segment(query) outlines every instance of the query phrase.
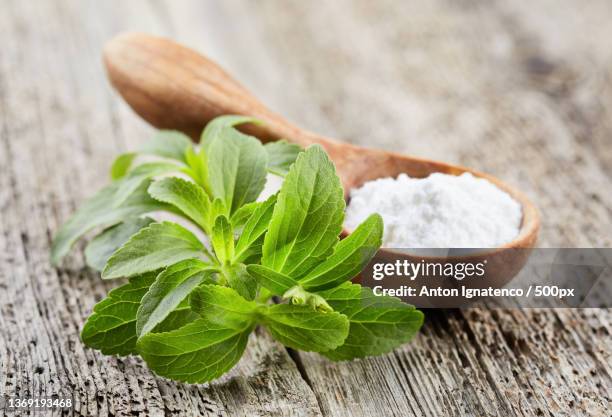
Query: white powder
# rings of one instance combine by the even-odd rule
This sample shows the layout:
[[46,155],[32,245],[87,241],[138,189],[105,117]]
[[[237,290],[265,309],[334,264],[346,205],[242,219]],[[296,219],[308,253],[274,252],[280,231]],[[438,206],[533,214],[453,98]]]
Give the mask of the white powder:
[[345,226],[351,231],[370,214],[379,213],[384,221],[383,247],[406,248],[486,248],[497,247],[514,239],[518,234],[522,216],[521,206],[517,201],[485,179],[477,178],[468,173],[457,176],[435,173],[424,179],[411,178],[404,174],[399,175],[397,179],[385,178],[365,183],[360,189],[352,189],[350,203],[346,211]]

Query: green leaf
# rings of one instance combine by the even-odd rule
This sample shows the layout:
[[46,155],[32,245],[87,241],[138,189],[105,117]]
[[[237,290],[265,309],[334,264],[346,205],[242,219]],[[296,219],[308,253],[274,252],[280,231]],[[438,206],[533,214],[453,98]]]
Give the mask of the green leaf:
[[158,210],[169,210],[170,206],[156,201],[150,197],[146,191],[149,183],[145,182],[139,187],[121,204],[115,208],[112,199],[118,187],[118,181],[101,190],[95,195],[84,203],[60,229],[53,240],[51,251],[51,261],[56,265],[69,251],[71,247],[78,238],[96,227],[109,227],[120,222],[126,218],[135,217]]
[[103,269],[107,262],[109,257],[133,235],[143,228],[155,221],[150,218],[146,217],[144,218],[132,218],[107,229],[90,241],[85,251],[86,261],[89,266],[99,271]]
[[208,160],[207,156],[210,145],[219,137],[219,132],[226,128],[235,126],[240,124],[247,123],[262,124],[259,120],[247,116],[231,115],[227,115],[217,117],[207,124],[200,138],[200,150],[196,158],[188,154],[188,163],[192,172],[193,177],[200,178],[200,182],[204,187],[209,195],[213,195],[211,189],[208,174]]
[[200,141],[200,145],[202,145],[202,149],[207,152],[208,147],[217,139],[219,138],[220,132],[226,128],[233,127],[241,124],[250,123],[260,125],[263,123],[255,118],[249,116],[233,115],[225,115],[217,117],[207,124],[201,135]]
[[253,276],[248,273],[244,264],[240,263],[227,265],[223,269],[223,275],[227,281],[227,285],[232,288],[245,299],[249,300],[253,300],[257,294],[258,286],[257,280]]
[[221,215],[216,218],[212,231],[211,243],[217,257],[222,264],[229,261],[233,258],[234,250],[234,240],[232,228],[227,217]]
[[177,177],[169,177],[152,182],[148,190],[149,194],[155,199],[159,201],[171,204],[204,230],[208,234],[210,234],[209,216],[211,203],[209,197],[201,187],[194,183]]
[[335,312],[323,312],[315,311],[311,306],[301,305],[280,304],[268,306],[264,311],[262,320],[270,331],[274,338],[289,347],[306,351],[322,352],[336,348],[343,343],[348,333],[349,323],[345,315]]
[[207,264],[197,259],[189,259],[177,263],[168,267],[158,275],[146,294],[143,298],[137,314],[136,332],[139,337],[152,331],[156,326],[167,318],[181,303],[190,294],[192,290],[203,282],[209,275],[213,269]]
[[210,197],[211,193],[208,181],[208,169],[205,158],[201,153],[196,153],[193,147],[189,147],[186,152],[185,157],[188,167],[182,170],[188,175],[198,184],[203,187],[206,192]]
[[222,324],[227,324],[231,322],[231,327],[235,327],[239,328],[244,327],[244,322],[252,322],[255,318],[255,314],[258,309],[257,303],[250,301],[244,299],[238,292],[231,288],[219,285],[210,284],[206,284],[198,287],[192,294],[190,298],[190,303],[192,310],[201,316],[211,322]]
[[297,279],[305,274],[327,257],[338,240],[342,225],[345,205],[342,187],[333,165],[322,147],[313,145],[299,155],[296,162],[291,168],[278,195],[272,218],[264,240],[262,264]]
[[240,360],[246,347],[251,327],[236,328],[222,324],[212,323],[206,319],[200,318],[176,330],[164,333],[150,333],[142,337],[137,344],[138,351],[149,367],[158,375],[180,381],[191,383],[201,383],[210,381],[219,377],[229,370]]
[[222,199],[230,215],[243,205],[255,201],[263,189],[266,181],[266,171],[267,155],[262,145],[257,139],[243,134],[232,128],[224,128],[219,133],[220,139],[213,141],[207,149],[207,156],[210,186],[213,197]]
[[115,159],[111,167],[110,172],[111,179],[114,181],[123,178],[127,173],[131,167],[132,163],[136,156],[136,153],[131,152],[121,154]]
[[141,299],[155,279],[157,272],[151,272],[130,279],[129,283],[110,291],[107,297],[94,306],[93,313],[86,322],[81,334],[81,338],[86,345],[99,350],[103,353],[109,355],[127,355],[134,352],[137,337],[135,327],[136,315]]
[[[160,333],[172,331],[182,327],[200,318],[199,315],[192,311],[188,303],[183,302],[173,311],[160,323],[153,329],[152,333]],[[183,301],[189,301],[187,299]]]
[[312,270],[303,278],[299,280],[301,286],[309,291],[318,291],[337,286],[359,274],[376,253],[382,243],[383,227],[382,218],[377,214],[372,214],[363,222],[346,238],[339,242],[331,256]]
[[144,228],[131,238],[109,258],[108,262],[102,273],[102,278],[107,279],[132,276],[165,267],[186,259],[202,257],[204,245],[190,231],[179,225],[171,222],[153,223]]
[[245,225],[245,224],[259,206],[263,204],[262,202],[253,202],[244,205],[241,207],[231,216],[230,221],[234,230],[238,229]]
[[213,201],[211,208],[211,212],[209,218],[210,223],[214,225],[214,223],[217,217],[223,215],[227,217],[229,215],[227,209],[223,200],[219,198],[215,198]]
[[354,358],[383,354],[411,340],[420,328],[423,322],[423,313],[412,306],[402,302],[397,298],[385,296],[376,296],[370,288],[347,282],[336,288],[319,293],[329,304],[335,310],[347,316],[350,322],[349,334],[343,345],[333,350],[322,353],[332,360],[346,360]]
[[213,285],[204,285],[195,290],[191,297],[192,309],[205,316],[179,329],[167,333],[147,334],[138,341],[138,351],[153,371],[162,376],[190,383],[203,383],[217,378],[232,368],[240,359],[248,342],[248,337],[254,326],[254,311],[256,304],[243,299],[230,288]]
[[264,147],[268,156],[268,162],[267,167],[268,171],[276,175],[285,176],[288,172],[290,167],[295,161],[298,155],[303,149],[298,145],[290,143],[284,140],[280,140],[268,143]]
[[113,197],[113,205],[115,206],[119,205],[139,187],[146,181],[156,176],[180,171],[180,167],[176,164],[164,162],[152,162],[139,165],[129,172],[122,180],[117,182],[118,186]]
[[273,195],[264,202],[258,205],[256,209],[252,214],[244,226],[241,234],[237,242],[234,258],[234,262],[243,262],[252,255],[261,253],[261,247],[263,243],[263,238],[268,228],[273,212],[276,199],[276,195]]
[[188,136],[178,131],[168,130],[159,130],[155,135],[140,148],[140,153],[153,155],[165,158],[174,159],[182,162],[186,162],[186,153],[188,149],[192,147],[192,141]]
[[270,291],[275,295],[282,295],[289,289],[298,284],[297,281],[288,276],[261,265],[247,265],[247,272],[256,279],[259,283],[261,285]]

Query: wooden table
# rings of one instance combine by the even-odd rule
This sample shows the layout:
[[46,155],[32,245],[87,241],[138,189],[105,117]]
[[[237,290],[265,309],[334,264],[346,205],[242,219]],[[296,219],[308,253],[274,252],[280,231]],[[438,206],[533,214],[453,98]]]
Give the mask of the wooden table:
[[48,254],[51,237],[78,204],[108,180],[107,171],[113,156],[144,141],[152,132],[109,88],[99,57],[103,43],[121,30],[138,30],[172,37],[212,56],[269,105],[304,127],[349,141],[464,164],[493,174],[526,191],[544,213],[540,246],[610,247],[612,243],[612,4],[606,0],[578,3],[572,0],[467,2],[440,0],[421,2],[343,0],[330,2],[278,1],[38,1],[4,0],[0,12],[0,395],[75,397],[74,414],[98,416],[150,415],[441,416],[489,416],[610,415],[612,346],[610,309],[558,310],[441,311],[428,313],[427,322],[415,341],[385,356],[345,363],[332,363],[319,356],[288,351],[260,330],[251,338],[246,356],[230,374],[211,384],[191,386],[154,377],[140,359],[106,357],[83,346],[78,335],[92,307],[112,287],[85,267],[81,245],[59,269],[51,267]]

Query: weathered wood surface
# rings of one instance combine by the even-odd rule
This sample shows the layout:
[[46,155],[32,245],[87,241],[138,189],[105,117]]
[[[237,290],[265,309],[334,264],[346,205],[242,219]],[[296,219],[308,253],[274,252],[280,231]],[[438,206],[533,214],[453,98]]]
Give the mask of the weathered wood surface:
[[80,202],[105,182],[109,162],[117,152],[135,147],[151,133],[110,90],[100,65],[100,45],[118,31],[131,29],[169,36],[208,53],[272,107],[306,128],[351,141],[464,164],[493,174],[525,190],[544,213],[541,246],[609,247],[612,243],[612,25],[612,6],[606,1],[487,2],[438,0],[425,2],[369,1],[300,2],[92,1],[24,2],[2,1],[0,33],[0,398],[5,395],[74,397],[74,415],[126,415],[475,416],[609,415],[612,359],[611,310],[431,311],[422,332],[413,343],[383,357],[334,364],[315,354],[290,353],[261,331],[251,339],[245,359],[227,377],[208,385],[190,386],[154,377],[140,360],[109,358],[83,347],[77,334],[95,302],[111,287],[85,268],[80,249],[59,269],[50,267],[48,253],[51,236]]

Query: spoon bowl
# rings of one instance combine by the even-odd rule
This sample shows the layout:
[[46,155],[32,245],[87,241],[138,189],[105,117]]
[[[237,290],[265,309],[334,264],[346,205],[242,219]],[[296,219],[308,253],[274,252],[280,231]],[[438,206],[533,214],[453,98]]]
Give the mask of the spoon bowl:
[[[527,258],[525,249],[532,248],[536,241],[540,223],[538,211],[525,195],[492,176],[464,167],[345,143],[298,128],[279,115],[271,111],[215,63],[196,52],[170,40],[139,33],[127,33],[119,35],[107,43],[104,50],[104,61],[110,82],[135,112],[157,128],[181,130],[196,139],[206,124],[215,117],[227,114],[239,114],[252,116],[263,121],[263,125],[246,125],[240,129],[259,138],[265,142],[282,138],[304,147],[316,143],[323,146],[335,164],[348,201],[350,191],[368,181],[384,177],[396,177],[402,172],[411,177],[423,178],[435,172],[456,175],[468,172],[479,178],[484,178],[509,194],[522,205],[522,221],[519,233],[512,241],[500,247],[456,257],[455,261],[470,262],[484,259],[496,263],[503,262],[507,271],[493,281],[498,287],[509,281],[524,264]],[[376,256],[380,259],[392,257],[415,261],[425,258],[382,248]],[[351,232],[344,229],[343,236]]]

